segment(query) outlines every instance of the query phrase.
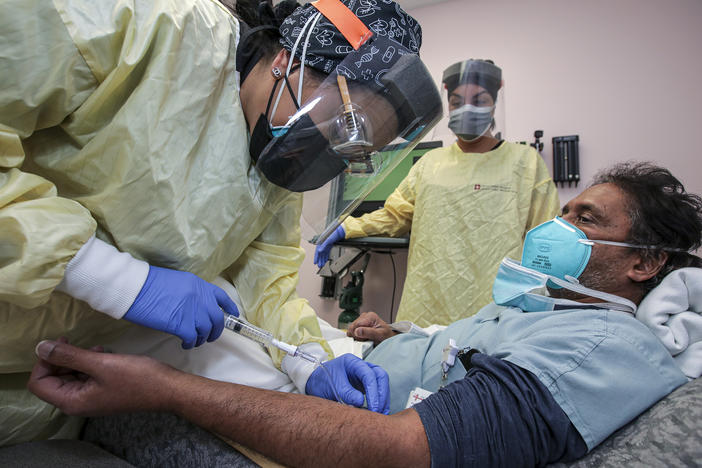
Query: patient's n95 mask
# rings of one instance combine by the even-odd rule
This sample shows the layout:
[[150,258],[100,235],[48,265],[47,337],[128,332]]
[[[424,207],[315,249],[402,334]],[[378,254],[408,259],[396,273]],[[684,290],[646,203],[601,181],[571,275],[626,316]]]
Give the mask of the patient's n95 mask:
[[[622,242],[588,239],[584,232],[560,217],[555,218],[539,225],[528,231],[525,237],[521,262],[521,266],[535,270],[557,278],[570,281],[579,277],[585,269],[590,257],[593,244],[601,244],[640,249],[657,249],[669,251],[678,251],[679,249],[662,248],[648,245],[639,245]],[[561,287],[550,280],[549,286],[557,289]]]
[[541,224],[528,231],[525,237],[521,262],[522,266],[562,279],[567,277],[578,278],[584,270],[589,260],[592,247],[577,241],[581,239],[587,239],[587,237],[581,230],[559,217]]

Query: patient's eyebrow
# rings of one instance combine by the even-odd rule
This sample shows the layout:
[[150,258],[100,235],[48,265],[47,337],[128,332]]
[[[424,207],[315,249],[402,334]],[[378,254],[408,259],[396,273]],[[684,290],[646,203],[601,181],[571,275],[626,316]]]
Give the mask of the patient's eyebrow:
[[600,220],[605,219],[606,217],[605,211],[600,208],[596,205],[590,202],[583,201],[573,204],[569,203],[563,206],[561,210],[561,214],[565,214],[571,211],[575,211],[578,213],[588,212],[594,217]]

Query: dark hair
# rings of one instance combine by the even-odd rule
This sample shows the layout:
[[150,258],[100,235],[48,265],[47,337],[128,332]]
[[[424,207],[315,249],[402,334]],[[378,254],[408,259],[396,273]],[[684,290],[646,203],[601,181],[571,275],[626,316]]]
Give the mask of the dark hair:
[[[281,41],[280,26],[287,17],[301,5],[295,0],[283,0],[273,8],[271,0],[218,0],[222,5],[229,9],[231,13],[239,19],[242,24],[240,41],[237,50],[237,69],[241,74],[241,82],[245,80],[251,70],[259,61],[272,58],[284,47]],[[305,76],[313,83],[320,83],[328,76],[313,69],[308,69]]]
[[221,4],[228,8],[233,14],[251,28],[258,28],[264,26],[269,26],[266,28],[261,28],[256,31],[255,41],[264,58],[272,57],[283,47],[280,41],[280,37],[279,28],[282,23],[300,4],[295,0],[284,0],[280,2],[274,7],[271,0],[219,0]]
[[[695,194],[687,193],[682,183],[666,169],[649,162],[638,162],[630,161],[613,166],[596,174],[591,185],[607,183],[613,184],[626,193],[628,199],[629,217],[631,225],[628,242],[634,244],[656,247],[642,251],[645,258],[658,259],[665,251],[668,255],[668,259],[657,275],[644,283],[644,293],[649,292],[669,273],[677,269],[687,267],[702,267],[702,259],[690,253],[702,245],[702,198]],[[678,249],[673,251],[663,249]]]

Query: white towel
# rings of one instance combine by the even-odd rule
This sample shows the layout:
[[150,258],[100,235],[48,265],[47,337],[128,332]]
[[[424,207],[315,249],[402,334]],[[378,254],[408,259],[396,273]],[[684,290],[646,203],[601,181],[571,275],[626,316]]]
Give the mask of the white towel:
[[662,342],[671,353],[680,369],[690,378],[696,378],[702,375],[702,268],[682,268],[667,275],[660,284],[647,295],[640,304],[635,317],[648,326],[651,330]]

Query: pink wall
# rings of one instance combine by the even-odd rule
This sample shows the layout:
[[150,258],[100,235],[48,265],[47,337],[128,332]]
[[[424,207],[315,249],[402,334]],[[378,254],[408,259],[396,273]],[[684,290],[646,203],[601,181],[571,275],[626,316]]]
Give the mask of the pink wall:
[[[551,168],[551,137],[574,134],[580,135],[581,178],[586,184],[597,170],[614,162],[632,159],[654,161],[669,168],[691,192],[702,193],[702,164],[696,141],[702,134],[702,0],[529,0],[453,0],[409,11],[423,26],[422,57],[438,83],[446,66],[466,58],[491,58],[502,68],[505,82],[506,137],[513,141],[533,141],[533,130],[544,129],[544,159]],[[392,285],[392,266],[387,256],[374,256],[367,270],[362,310],[374,310],[388,318]],[[335,323],[339,309],[334,301],[318,298],[321,281],[311,263],[314,247],[306,244],[307,258],[298,290],[326,320]],[[563,203],[584,189],[582,183],[577,187],[558,189]],[[396,258],[400,283],[405,271],[406,253],[399,253]],[[397,290],[395,305],[400,301]]]

